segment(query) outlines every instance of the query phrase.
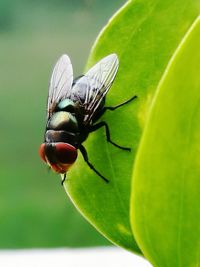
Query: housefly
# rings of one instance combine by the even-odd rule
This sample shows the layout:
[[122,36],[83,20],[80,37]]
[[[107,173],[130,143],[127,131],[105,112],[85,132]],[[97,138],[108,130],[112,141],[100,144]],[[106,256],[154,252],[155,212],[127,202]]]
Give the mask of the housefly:
[[136,98],[136,96],[114,107],[105,107],[105,97],[113,82],[117,73],[119,64],[118,58],[116,54],[110,54],[102,59],[85,74],[73,80],[73,71],[71,61],[67,55],[62,55],[57,62],[54,68],[50,82],[47,106],[47,120],[44,141],[41,145],[39,151],[41,157],[44,162],[49,165],[52,170],[58,173],[62,174],[62,185],[65,180],[66,174],[77,158],[77,151],[79,149],[85,161],[94,172],[106,182],[109,182],[89,161],[87,152],[82,144],[87,138],[90,133],[95,131],[102,127],[105,128],[106,137],[108,142],[121,149],[130,151],[130,148],[121,146],[113,142],[110,137],[110,133],[108,125],[105,121],[97,122],[104,113],[108,110],[114,110],[126,104]]

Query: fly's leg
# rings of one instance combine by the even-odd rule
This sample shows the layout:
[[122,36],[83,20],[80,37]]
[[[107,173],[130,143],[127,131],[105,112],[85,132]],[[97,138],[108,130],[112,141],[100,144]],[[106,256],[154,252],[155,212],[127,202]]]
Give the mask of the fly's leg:
[[101,178],[107,183],[110,181],[107,179],[97,171],[93,165],[89,162],[88,155],[86,149],[85,150],[84,146],[81,145],[79,148],[82,155],[85,161],[90,168],[91,169]]
[[110,137],[110,131],[108,125],[105,121],[101,121],[103,122],[100,122],[96,124],[91,126],[90,128],[90,132],[93,132],[97,130],[102,127],[105,127],[106,133],[106,137],[107,141],[116,147],[117,147],[123,150],[131,151],[131,148],[121,146],[113,142]]
[[100,112],[100,116],[98,117],[100,117],[108,110],[114,111],[115,110],[129,103],[138,97],[135,95],[126,101],[113,107],[103,107],[103,108]]
[[113,107],[104,107],[105,111],[104,112],[107,110],[111,110],[111,111],[115,110],[120,107],[122,107],[122,106],[127,104],[137,98],[136,94],[135,96],[132,97],[128,100],[124,102]]
[[62,176],[61,185],[63,186],[64,181],[65,183],[66,178],[66,174],[65,172]]

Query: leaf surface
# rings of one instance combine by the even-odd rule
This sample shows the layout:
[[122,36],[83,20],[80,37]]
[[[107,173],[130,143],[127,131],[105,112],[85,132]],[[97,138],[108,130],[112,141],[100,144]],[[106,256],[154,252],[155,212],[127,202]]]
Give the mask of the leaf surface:
[[200,87],[200,16],[189,31],[173,57],[167,69],[159,86],[143,135],[140,147],[136,158],[133,178],[131,204],[131,215],[133,228],[139,245],[147,258],[156,266],[179,266],[184,267],[200,265],[200,210],[199,206],[200,200]]
[[124,146],[131,147],[132,152],[123,151],[106,142],[105,133],[104,129],[99,129],[96,133],[91,133],[84,145],[88,152],[89,159],[98,170],[109,180],[108,184],[96,175],[86,164],[80,154],[77,164],[70,171],[67,179],[64,185],[68,194],[81,213],[104,235],[114,243],[133,251],[140,252],[132,233],[130,225],[129,206],[130,201],[131,179],[132,168],[138,145],[151,101],[153,95],[164,70],[170,58],[189,27],[197,16],[200,9],[199,0],[178,0],[174,1],[168,0],[150,0],[148,1],[140,0],[128,1],[112,18],[100,34],[95,43],[89,58],[87,69],[93,65],[99,60],[110,53],[115,53],[119,56],[120,66],[117,77],[107,96],[106,103],[107,106],[113,106],[122,102],[130,98],[134,95],[139,96],[136,100],[114,111],[107,111],[103,118],[109,125],[112,140],[120,145]]

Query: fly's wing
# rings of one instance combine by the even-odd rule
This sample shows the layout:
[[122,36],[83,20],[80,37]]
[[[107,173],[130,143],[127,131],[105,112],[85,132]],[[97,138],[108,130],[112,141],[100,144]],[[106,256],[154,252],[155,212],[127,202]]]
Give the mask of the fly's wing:
[[72,65],[70,59],[67,55],[62,55],[57,62],[53,70],[50,82],[48,98],[47,105],[47,121],[54,111],[57,104],[62,100],[66,98],[67,98],[70,93],[72,85],[73,79],[73,72]]
[[77,99],[79,103],[84,109],[85,113],[84,120],[84,124],[89,124],[95,112],[106,94],[110,88],[113,82],[117,72],[119,64],[118,58],[116,54],[111,54],[101,60],[95,65],[83,76],[76,82],[72,89],[72,96],[76,101]]

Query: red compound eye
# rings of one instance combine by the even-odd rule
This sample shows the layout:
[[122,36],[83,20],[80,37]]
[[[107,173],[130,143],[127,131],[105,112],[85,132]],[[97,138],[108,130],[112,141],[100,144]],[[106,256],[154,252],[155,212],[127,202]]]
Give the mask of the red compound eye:
[[61,163],[70,164],[74,163],[77,157],[77,149],[73,146],[67,143],[55,143],[54,146],[54,152],[55,158],[56,158],[58,163]]
[[73,146],[67,143],[44,143],[40,145],[39,152],[41,159],[51,167],[55,172],[60,173],[66,173],[75,161],[77,157],[77,149]]
[[45,152],[45,143],[42,143],[40,146],[39,150],[39,154],[41,158],[44,162],[48,162],[46,161]]

